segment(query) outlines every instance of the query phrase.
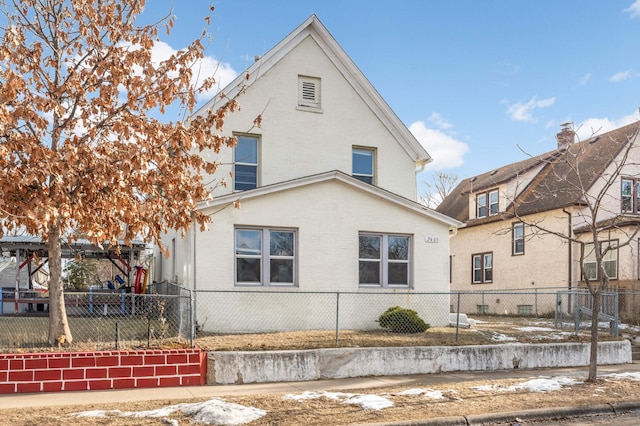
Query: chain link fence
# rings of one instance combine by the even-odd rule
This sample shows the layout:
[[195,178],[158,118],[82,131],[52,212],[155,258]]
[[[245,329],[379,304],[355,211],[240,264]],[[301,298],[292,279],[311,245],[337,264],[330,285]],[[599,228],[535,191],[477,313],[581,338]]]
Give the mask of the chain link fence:
[[[225,291],[193,291],[168,282],[149,284],[148,293],[143,295],[114,291],[70,292],[65,294],[66,309],[75,349],[84,350],[153,347],[179,344],[193,346],[198,336],[214,334],[235,334],[319,330],[334,330],[337,343],[343,330],[383,331],[383,325],[387,330],[403,332],[419,330],[421,321],[434,327],[459,324],[456,312],[475,319],[491,316],[501,317],[538,318],[560,327],[585,328],[591,323],[590,294],[554,288],[513,291],[485,291],[438,293],[420,293],[407,291],[383,292],[307,292],[294,290],[256,289]],[[46,296],[25,292],[17,296],[12,291],[0,300],[0,350],[9,351],[21,348],[48,347],[48,300]],[[640,310],[640,292],[614,291],[604,296],[600,319],[605,327],[622,322],[637,326]],[[401,312],[391,314],[392,324],[387,319],[397,306]]]
[[[193,334],[191,320],[191,293],[187,290],[168,285],[159,289],[152,285],[149,293],[145,294],[100,290],[85,292],[65,292],[65,306],[73,343],[72,348],[79,350],[98,350],[165,346],[169,344],[192,345]],[[20,291],[3,294],[0,303],[0,350],[7,351],[26,348],[35,349],[50,346],[48,342],[48,298],[43,294],[36,295],[32,292]],[[174,290],[174,294],[167,294],[170,288]],[[164,295],[157,291],[162,290]]]

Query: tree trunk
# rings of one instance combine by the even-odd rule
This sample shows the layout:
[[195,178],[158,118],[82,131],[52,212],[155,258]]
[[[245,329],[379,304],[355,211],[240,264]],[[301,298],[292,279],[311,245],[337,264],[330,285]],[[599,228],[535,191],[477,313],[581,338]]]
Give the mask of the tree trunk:
[[48,338],[49,344],[53,346],[66,345],[72,343],[72,337],[68,322],[64,300],[64,295],[62,277],[62,265],[61,232],[59,226],[54,226],[49,230],[47,246],[48,252],[50,280],[49,281],[49,327]]
[[593,298],[592,311],[591,336],[590,357],[589,370],[587,382],[594,382],[597,377],[597,366],[598,336],[598,319],[601,302],[601,291],[598,290],[594,292],[590,292]]

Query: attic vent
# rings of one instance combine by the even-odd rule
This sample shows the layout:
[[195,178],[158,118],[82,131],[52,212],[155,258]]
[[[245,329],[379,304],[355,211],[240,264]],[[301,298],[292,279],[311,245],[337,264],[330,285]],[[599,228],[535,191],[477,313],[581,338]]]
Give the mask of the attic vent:
[[595,143],[599,140],[600,136],[597,136],[595,137],[588,142],[591,144]]
[[303,101],[316,102],[316,95],[315,84],[311,82],[302,82],[302,97]]
[[305,108],[320,109],[320,78],[303,76],[298,77],[299,82],[298,87],[299,87],[298,106]]
[[470,183],[474,182],[477,178],[478,177],[474,177],[469,180]]
[[496,174],[498,170],[497,169],[492,171],[491,171],[490,175],[492,176]]

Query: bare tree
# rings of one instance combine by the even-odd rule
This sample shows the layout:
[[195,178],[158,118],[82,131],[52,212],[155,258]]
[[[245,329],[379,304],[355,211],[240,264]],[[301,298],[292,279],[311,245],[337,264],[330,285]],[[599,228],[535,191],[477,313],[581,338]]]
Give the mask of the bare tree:
[[424,186],[424,192],[420,199],[422,203],[431,208],[436,208],[457,186],[460,180],[458,175],[441,171],[435,171],[428,179],[423,182]]
[[[212,175],[218,165],[204,159],[201,153],[210,150],[216,152],[224,145],[233,146],[236,138],[219,136],[226,115],[236,108],[236,99],[229,99],[221,108],[190,117],[196,105],[196,95],[214,87],[214,79],[207,79],[198,87],[193,86],[194,64],[203,57],[205,34],[160,63],[152,62],[152,52],[161,28],[169,33],[175,21],[171,15],[153,25],[137,26],[136,19],[145,7],[145,0],[0,0],[0,12],[3,16],[0,32],[0,233],[23,229],[32,235],[40,235],[47,245],[50,271],[50,315],[48,339],[50,344],[71,343],[72,339],[65,310],[62,280],[61,245],[76,238],[71,230],[79,231],[94,244],[116,246],[120,237],[128,245],[134,237],[161,245],[160,236],[168,229],[186,230],[194,223],[203,228],[211,218],[195,210],[196,203],[211,196],[201,178],[202,171]],[[187,122],[163,122],[153,117],[153,112],[160,114],[173,105],[182,110]]]
[[[535,233],[552,235],[580,248],[578,257],[582,279],[592,299],[591,343],[588,381],[595,381],[597,376],[598,317],[601,310],[603,293],[607,291],[612,271],[607,268],[607,255],[629,245],[635,241],[640,223],[631,213],[640,213],[638,186],[628,195],[635,198],[627,204],[621,197],[621,180],[628,179],[632,181],[640,176],[640,151],[639,124],[635,123],[616,138],[605,136],[596,136],[579,143],[560,143],[557,155],[547,159],[540,183],[533,184],[513,201],[511,213]],[[571,215],[573,228],[565,233],[552,229],[532,211],[531,206],[547,203],[552,206],[553,198],[571,200],[571,204],[562,206],[562,211]],[[571,135],[571,142],[576,133],[572,128],[566,127],[560,134]],[[587,257],[595,259],[595,268],[584,268]],[[595,156],[604,161],[594,161]],[[594,167],[597,162],[603,167]]]

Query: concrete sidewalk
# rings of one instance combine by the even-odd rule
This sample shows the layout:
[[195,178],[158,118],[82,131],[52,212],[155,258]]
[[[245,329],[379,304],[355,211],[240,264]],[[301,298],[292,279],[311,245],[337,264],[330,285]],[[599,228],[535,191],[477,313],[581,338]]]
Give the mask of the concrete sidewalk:
[[[454,382],[498,380],[502,379],[535,377],[543,375],[548,376],[558,376],[587,377],[587,367],[572,368],[491,371],[485,372],[434,374],[403,376],[381,376],[297,382],[199,386],[91,391],[59,392],[5,395],[0,396],[0,409],[30,408],[56,406],[100,404],[114,404],[137,401],[168,400],[172,401],[195,398],[211,398],[229,396],[271,393],[300,393],[306,391],[332,390],[336,391],[397,386],[416,387]],[[629,372],[640,372],[640,361],[628,364],[599,366],[598,371],[599,375]]]

